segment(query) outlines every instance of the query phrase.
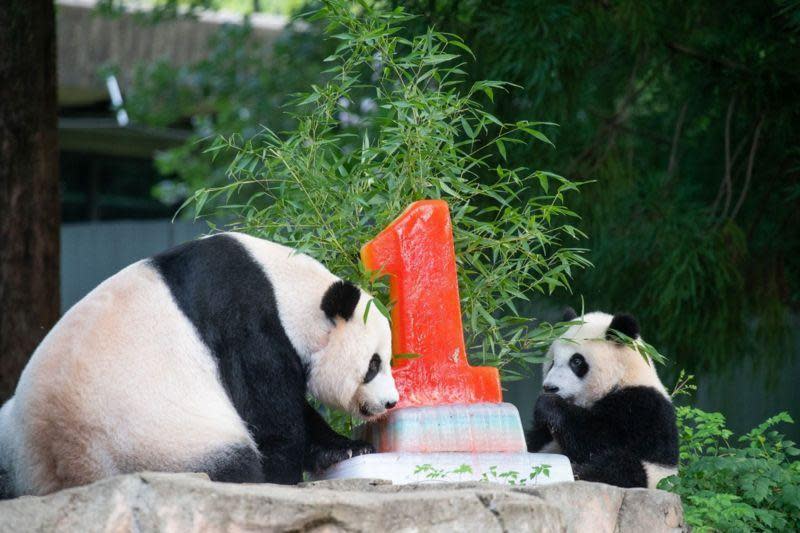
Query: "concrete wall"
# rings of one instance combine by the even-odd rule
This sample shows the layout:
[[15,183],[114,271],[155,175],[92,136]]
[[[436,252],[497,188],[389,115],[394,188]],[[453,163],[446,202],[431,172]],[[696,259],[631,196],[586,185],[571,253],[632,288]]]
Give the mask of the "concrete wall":
[[101,282],[128,265],[139,260],[201,235],[207,231],[207,225],[202,222],[177,221],[173,224],[168,220],[157,220],[153,221],[122,221],[64,224],[61,229],[61,309],[63,313]]

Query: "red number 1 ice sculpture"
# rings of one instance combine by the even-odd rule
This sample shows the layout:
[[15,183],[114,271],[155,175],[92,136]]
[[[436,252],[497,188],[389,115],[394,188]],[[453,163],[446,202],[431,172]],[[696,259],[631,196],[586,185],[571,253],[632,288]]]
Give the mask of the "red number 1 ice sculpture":
[[464,344],[453,237],[448,204],[440,200],[425,200],[414,203],[376,237],[362,248],[362,259],[367,269],[389,275],[390,298],[395,302],[392,312],[393,350],[395,354],[417,354],[415,358],[399,359],[393,371],[400,398],[398,408],[367,430],[367,436],[380,452],[434,452],[525,451],[525,441],[518,412],[512,404],[503,404],[498,370],[491,367],[472,367],[468,363]]
[[397,360],[393,373],[400,396],[399,407],[460,403],[501,402],[502,396],[498,371],[492,367],[473,367],[468,364],[464,343],[453,238],[448,204],[441,200],[423,200],[413,204],[375,238],[361,248],[362,260],[368,270],[389,274],[391,300],[395,302],[392,312],[393,350],[395,354],[419,354],[416,358]]
[[379,453],[359,456],[334,465],[321,476],[325,479],[369,477],[391,480],[396,483],[418,482],[418,465],[431,464],[443,471],[458,471],[459,479],[482,479],[497,472],[513,471],[526,473],[543,464],[550,465],[550,476],[541,482],[572,480],[571,466],[565,456],[527,453],[521,421],[517,409],[511,404],[503,403],[498,371],[492,367],[471,367],[467,362],[463,336],[452,227],[447,203],[440,200],[425,200],[414,203],[376,237],[362,248],[362,259],[367,269],[389,275],[390,297],[395,302],[392,312],[393,350],[395,354],[419,354],[416,358],[398,360],[393,372],[400,396],[399,405],[379,421],[363,426],[363,437],[371,442]]

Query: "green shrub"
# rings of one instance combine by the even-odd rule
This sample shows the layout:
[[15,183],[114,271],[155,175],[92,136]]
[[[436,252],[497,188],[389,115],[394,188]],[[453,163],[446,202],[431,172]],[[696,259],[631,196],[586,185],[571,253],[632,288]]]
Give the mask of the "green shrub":
[[[545,323],[531,329],[531,319],[517,308],[537,293],[548,294],[559,288],[568,288],[573,269],[589,265],[575,245],[583,234],[572,225],[577,216],[563,204],[565,195],[579,185],[552,173],[506,164],[507,147],[518,145],[532,151],[551,148],[542,128],[551,125],[523,120],[505,124],[483,109],[480,101],[492,101],[510,86],[498,81],[466,82],[459,53],[472,54],[459,37],[431,30],[410,39],[401,36],[402,24],[412,18],[400,8],[388,12],[366,5],[335,0],[327,2],[311,19],[327,21],[327,35],[339,45],[328,59],[327,81],[298,96],[290,108],[297,127],[281,134],[266,127],[257,136],[235,135],[218,138],[208,150],[212,154],[226,153],[233,158],[227,172],[228,184],[198,190],[190,200],[198,212],[229,219],[229,227],[287,244],[315,256],[337,274],[369,286],[373,281],[360,269],[359,248],[415,200],[442,197],[451,205],[461,296],[469,353],[476,362],[501,367],[505,380],[519,377],[521,368],[538,361],[556,331]],[[371,287],[379,295],[381,287]]]
[[687,522],[699,531],[800,531],[800,461],[793,459],[800,454],[800,449],[772,427],[782,422],[792,423],[791,417],[784,412],[772,417],[745,435],[733,441],[733,433],[726,428],[725,417],[719,413],[708,413],[693,407],[678,407],[677,412],[680,435],[680,463],[679,474],[663,480],[659,487],[681,495]]

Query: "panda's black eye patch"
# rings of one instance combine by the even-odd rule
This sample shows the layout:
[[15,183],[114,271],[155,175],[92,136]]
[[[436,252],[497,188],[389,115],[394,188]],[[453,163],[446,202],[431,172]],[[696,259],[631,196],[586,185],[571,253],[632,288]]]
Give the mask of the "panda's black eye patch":
[[589,369],[589,366],[583,355],[576,353],[572,355],[569,361],[569,367],[577,377],[581,378],[585,376]]
[[368,383],[373,380],[380,370],[381,364],[381,357],[377,354],[373,354],[369,364],[368,369],[365,375],[363,383]]

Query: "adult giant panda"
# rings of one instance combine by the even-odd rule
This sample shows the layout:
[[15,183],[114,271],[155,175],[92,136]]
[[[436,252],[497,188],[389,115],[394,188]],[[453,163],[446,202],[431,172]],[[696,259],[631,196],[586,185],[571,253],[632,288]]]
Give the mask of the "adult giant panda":
[[579,324],[571,326],[550,348],[544,370],[543,392],[539,397],[534,410],[534,425],[528,435],[528,450],[534,452],[561,452],[568,456],[578,479],[602,482],[623,487],[655,487],[662,478],[677,473],[678,440],[674,407],[651,361],[620,340],[617,331],[632,339],[639,339],[639,326],[633,317],[623,314],[613,315],[597,312],[587,314],[579,319],[571,308],[564,316],[565,321],[580,320]]
[[391,336],[388,321],[380,312],[366,312],[370,296],[351,283],[340,280],[313,259],[284,246],[238,233],[224,233],[190,242],[127,267],[98,286],[64,315],[35,351],[22,374],[14,397],[0,409],[0,469],[5,470],[5,495],[43,494],[121,473],[140,471],[199,471],[218,481],[295,483],[301,481],[303,468],[317,470],[348,457],[373,451],[367,443],[351,440],[335,433],[306,401],[306,391],[326,404],[365,419],[377,418],[399,400],[390,369]]

